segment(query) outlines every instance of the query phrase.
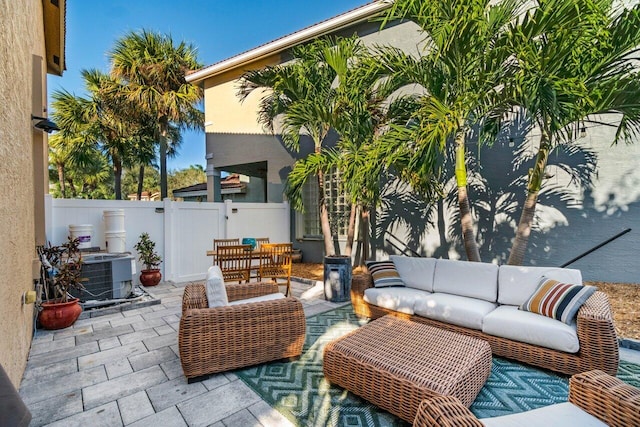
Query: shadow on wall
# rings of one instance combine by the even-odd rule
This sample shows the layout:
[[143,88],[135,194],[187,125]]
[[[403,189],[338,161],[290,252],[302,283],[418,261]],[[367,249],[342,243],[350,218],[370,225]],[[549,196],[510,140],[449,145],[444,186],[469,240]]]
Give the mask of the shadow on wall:
[[[635,193],[630,187],[638,180],[630,179],[622,168],[606,167],[608,176],[597,173],[602,167],[596,164],[604,152],[608,163],[611,159],[610,137],[576,139],[572,144],[558,146],[550,156],[529,242],[524,264],[558,266],[628,227],[640,228],[640,197],[635,195],[631,201],[629,195]],[[532,167],[539,141],[525,139],[527,125],[515,125],[499,136],[495,144],[478,146],[477,137],[468,144],[468,191],[477,228],[477,239],[483,261],[503,264],[507,261],[525,198],[528,171]],[[444,197],[429,203],[408,188],[393,180],[387,183],[376,219],[376,248],[387,253],[400,253],[403,245],[425,256],[440,258],[467,259],[462,245],[454,175],[453,153],[449,152],[443,161],[443,177],[451,177],[444,187]],[[629,269],[634,263],[632,256],[639,249],[632,232],[570,266],[581,269],[584,279],[623,282],[638,282],[638,273]],[[639,150],[636,146],[617,147],[616,161],[629,164],[635,156],[627,150]],[[388,235],[387,231],[397,237],[399,241]],[[609,192],[604,198],[603,191]]]

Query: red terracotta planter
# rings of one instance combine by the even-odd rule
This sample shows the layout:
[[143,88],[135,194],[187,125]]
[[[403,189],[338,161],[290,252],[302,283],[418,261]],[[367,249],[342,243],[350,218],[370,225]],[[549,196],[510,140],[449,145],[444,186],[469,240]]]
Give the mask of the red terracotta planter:
[[45,329],[53,330],[66,328],[72,325],[77,319],[82,312],[82,308],[78,303],[79,299],[75,298],[66,302],[47,301],[42,303],[42,310],[39,315],[39,319],[41,326]]
[[159,269],[151,269],[149,270],[141,270],[140,281],[144,286],[154,286],[158,285],[162,278],[161,273]]

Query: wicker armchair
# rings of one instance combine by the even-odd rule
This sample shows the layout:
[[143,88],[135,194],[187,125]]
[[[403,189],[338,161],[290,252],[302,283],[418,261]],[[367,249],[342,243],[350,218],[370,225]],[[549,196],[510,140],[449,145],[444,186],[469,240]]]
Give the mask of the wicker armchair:
[[[201,284],[186,285],[182,302],[182,314],[178,337],[179,350],[182,367],[185,375],[190,382],[197,380],[206,375],[276,360],[296,357],[301,354],[305,338],[305,319],[302,304],[294,298],[287,298],[212,308],[208,308],[205,286]],[[227,295],[230,302],[279,292],[278,285],[271,283],[226,284]]]
[[[569,392],[569,402],[583,411],[597,418],[604,423],[613,427],[640,426],[640,390],[621,381],[601,371],[594,370],[575,375],[570,379]],[[481,427],[485,425],[472,414],[457,398],[448,396],[440,396],[423,400],[418,409],[413,427]],[[533,416],[533,412],[517,414],[505,417],[511,419],[504,425],[519,425],[553,427],[553,422],[549,423],[548,418],[541,415],[551,407],[535,409],[537,414]],[[500,417],[486,420],[491,426],[503,425]],[[515,420],[527,415],[527,420]],[[576,422],[562,425],[580,425]],[[555,407],[568,404],[551,405]]]

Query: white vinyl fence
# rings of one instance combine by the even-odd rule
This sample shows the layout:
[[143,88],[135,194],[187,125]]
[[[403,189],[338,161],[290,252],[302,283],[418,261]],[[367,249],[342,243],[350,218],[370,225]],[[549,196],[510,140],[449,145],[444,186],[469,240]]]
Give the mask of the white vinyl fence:
[[[54,199],[50,196],[45,197],[47,239],[54,245],[63,243],[69,234],[69,225],[91,224],[93,228],[92,246],[106,250],[104,211],[123,209],[126,235],[125,250],[138,258],[134,246],[142,232],[147,232],[155,243],[157,251],[162,257],[163,280],[181,282],[203,279],[213,260],[205,252],[212,249],[214,238],[268,237],[273,242],[290,242],[290,211],[288,203],[235,203],[228,201],[221,203],[176,202],[167,200],[162,202],[69,199]],[[142,265],[138,261],[138,272]]]

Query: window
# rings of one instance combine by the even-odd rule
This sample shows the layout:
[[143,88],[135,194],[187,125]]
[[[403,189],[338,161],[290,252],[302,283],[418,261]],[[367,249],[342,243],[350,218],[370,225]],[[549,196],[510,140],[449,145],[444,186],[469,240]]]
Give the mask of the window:
[[[341,237],[346,237],[349,218],[350,206],[348,199],[339,189],[340,172],[335,171],[325,174],[324,187],[324,193],[326,198],[329,215],[330,226],[332,234]],[[305,212],[298,215],[298,236],[304,238],[322,238],[322,233],[319,216],[318,195],[318,184],[316,178],[306,181],[303,192],[303,200],[305,208]]]

